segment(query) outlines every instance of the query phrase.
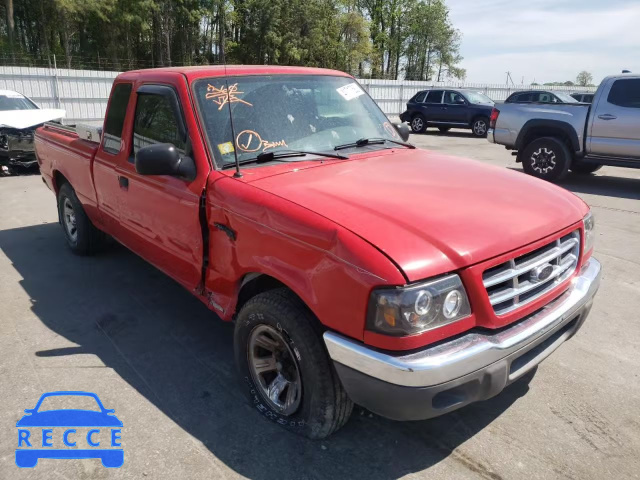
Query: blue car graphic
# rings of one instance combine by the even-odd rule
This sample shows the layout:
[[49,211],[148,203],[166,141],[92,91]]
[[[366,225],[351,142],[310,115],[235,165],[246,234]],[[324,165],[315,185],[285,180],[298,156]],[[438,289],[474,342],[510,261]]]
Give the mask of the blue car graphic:
[[[17,422],[16,426],[29,428],[36,427],[98,427],[115,428],[123,426],[122,422],[114,415],[114,410],[105,408],[96,393],[77,391],[59,391],[57,392],[49,392],[42,395],[33,409],[25,409],[26,414]],[[39,458],[68,459],[100,458],[104,467],[115,468],[122,466],[124,459],[123,448],[117,448],[104,449],[98,448],[76,449],[75,448],[63,449],[44,448],[40,449],[32,448],[17,448],[16,453],[16,463],[18,467],[25,468],[35,467]],[[99,407],[100,411],[77,409],[66,409],[38,411],[43,401],[48,397],[69,396],[92,397]],[[67,444],[66,435],[64,444]]]

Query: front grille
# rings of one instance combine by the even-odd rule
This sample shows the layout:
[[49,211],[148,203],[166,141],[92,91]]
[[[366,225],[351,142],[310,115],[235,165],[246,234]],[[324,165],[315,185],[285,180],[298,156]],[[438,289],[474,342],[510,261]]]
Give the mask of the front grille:
[[[483,274],[483,282],[495,313],[499,315],[510,312],[533,301],[537,298],[550,291],[573,274],[577,266],[580,246],[580,236],[577,230],[531,252],[521,255],[501,264],[487,269]],[[541,279],[535,275],[546,267],[546,271],[542,272]]]

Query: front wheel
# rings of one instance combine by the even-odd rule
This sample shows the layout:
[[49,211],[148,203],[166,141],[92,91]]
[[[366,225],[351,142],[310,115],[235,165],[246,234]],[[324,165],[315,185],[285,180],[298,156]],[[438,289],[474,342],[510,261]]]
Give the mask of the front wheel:
[[526,146],[522,153],[522,162],[524,171],[529,174],[542,179],[550,181],[559,181],[567,175],[571,161],[571,154],[566,144],[560,139],[553,137],[543,137],[533,141]]
[[414,116],[412,120],[410,125],[413,132],[414,133],[423,133],[426,127],[426,122],[423,116],[419,114],[415,116]]
[[288,289],[283,288],[266,292],[253,297],[241,310],[236,321],[234,340],[235,360],[249,401],[258,412],[270,420],[294,432],[313,439],[325,438],[345,424],[350,416],[353,406],[341,384],[325,349],[321,336],[314,327],[315,318],[306,306]]
[[488,131],[489,119],[486,117],[480,117],[475,119],[472,125],[472,132],[474,136],[479,137],[486,137]]

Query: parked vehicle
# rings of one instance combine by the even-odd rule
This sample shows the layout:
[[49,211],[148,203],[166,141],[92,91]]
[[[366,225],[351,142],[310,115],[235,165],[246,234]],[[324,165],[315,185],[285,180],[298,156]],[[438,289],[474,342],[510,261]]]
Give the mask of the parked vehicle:
[[556,92],[540,90],[532,90],[530,91],[519,91],[512,94],[506,99],[504,103],[553,103],[551,104],[560,103],[575,103],[579,101],[564,92]]
[[79,255],[95,252],[105,235],[110,235],[183,285],[222,319],[235,322],[234,350],[242,388],[259,414],[289,429],[316,439],[325,437],[347,422],[355,402],[383,416],[399,420],[427,419],[493,396],[532,369],[582,326],[599,285],[600,265],[593,257],[594,223],[587,204],[569,192],[521,174],[418,149],[402,141],[409,133],[405,124],[394,127],[354,78],[337,71],[299,67],[236,66],[172,68],[126,72],[115,79],[99,144],[80,138],[73,129],[47,124],[36,132],[36,150],[43,179],[57,197],[60,222],[70,249]]
[[551,181],[561,180],[570,170],[580,174],[590,174],[605,165],[640,168],[640,75],[623,74],[608,77],[601,83],[595,94],[594,101],[591,105],[577,103],[560,105],[534,106],[514,104],[501,104],[491,114],[491,126],[488,137],[489,142],[500,144],[516,152],[518,162],[522,162],[524,171],[539,178]]
[[63,117],[65,114],[65,110],[53,109],[41,109],[32,101],[18,92],[6,90],[0,90],[0,176],[9,175],[38,166],[35,158],[33,141],[35,129],[47,121]]
[[441,132],[445,132],[452,128],[471,129],[474,135],[480,137],[486,136],[489,119],[494,102],[488,97],[481,93],[469,90],[434,89],[418,92],[407,104],[407,110],[399,116],[402,122],[409,122],[413,133],[423,133],[429,126],[437,127]]
[[589,103],[589,104],[593,102],[594,94],[592,93],[572,93],[571,96],[572,97],[579,102],[584,103]]

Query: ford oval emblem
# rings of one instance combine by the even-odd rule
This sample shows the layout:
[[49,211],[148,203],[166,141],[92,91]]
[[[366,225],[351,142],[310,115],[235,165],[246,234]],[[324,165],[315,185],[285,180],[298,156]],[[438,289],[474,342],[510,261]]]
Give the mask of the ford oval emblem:
[[539,266],[530,271],[529,277],[531,282],[536,283],[543,281],[549,278],[553,272],[553,267],[550,263],[546,263]]

